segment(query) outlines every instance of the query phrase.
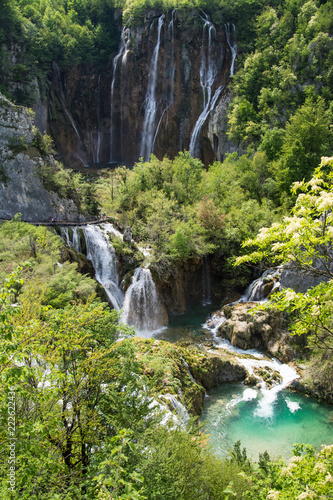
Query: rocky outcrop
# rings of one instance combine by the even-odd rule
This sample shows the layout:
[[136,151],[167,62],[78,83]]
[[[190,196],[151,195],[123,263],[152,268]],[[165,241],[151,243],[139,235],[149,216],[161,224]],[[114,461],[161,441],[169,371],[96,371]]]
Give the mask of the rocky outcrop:
[[220,384],[230,382],[241,381],[245,380],[248,374],[244,367],[229,360],[222,359],[221,357],[212,355],[213,356],[202,356],[197,362],[189,365],[195,379],[207,390]]
[[55,193],[48,192],[44,187],[38,173],[38,169],[44,167],[46,163],[51,164],[55,162],[53,157],[42,158],[36,149],[31,146],[34,140],[33,115],[25,107],[15,106],[0,94],[0,218],[7,219],[13,218],[17,213],[21,213],[24,221],[38,221],[45,220],[51,217],[65,217],[72,220],[78,216],[78,211],[73,201],[62,199]]
[[[141,157],[146,158],[152,152],[161,158],[165,156],[174,157],[179,151],[190,148],[191,137],[200,116],[196,154],[207,164],[222,157],[227,152],[235,150],[235,146],[227,141],[226,130],[227,124],[226,111],[229,101],[227,89],[233,57],[230,49],[235,43],[235,32],[225,19],[219,26],[214,26],[203,12],[193,9],[189,11],[169,12],[162,16],[154,10],[147,12],[143,24],[139,27],[122,30],[119,24],[119,50],[109,66],[100,71],[93,67],[73,67],[64,71],[54,64],[49,97],[49,130],[54,138],[57,149],[66,163],[83,167],[91,163],[103,163],[116,162],[131,165]],[[202,87],[205,79],[210,80],[204,97]]]
[[137,359],[142,363],[142,370],[144,375],[153,382],[152,391],[156,394],[171,394],[176,396],[181,403],[185,404],[189,412],[195,415],[200,415],[202,408],[206,390],[223,383],[244,380],[248,374],[244,367],[233,362],[204,352],[194,348],[187,348],[154,339],[145,339],[137,337],[122,342],[129,342],[135,351]]
[[285,320],[281,312],[274,310],[261,310],[251,313],[251,309],[259,305],[255,303],[239,303],[234,306],[225,306],[224,311],[227,319],[220,327],[216,336],[227,338],[233,346],[237,346],[245,350],[253,348],[264,350],[284,362],[292,360],[296,355],[296,351],[290,344],[290,337],[287,332]]

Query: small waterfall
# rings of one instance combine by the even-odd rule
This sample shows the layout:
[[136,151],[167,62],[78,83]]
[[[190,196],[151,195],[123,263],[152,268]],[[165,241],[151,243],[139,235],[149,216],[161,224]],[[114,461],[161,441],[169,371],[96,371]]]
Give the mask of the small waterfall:
[[190,371],[189,367],[187,362],[182,358],[182,361],[185,368],[189,376],[192,381],[193,382],[197,384],[197,383],[192,374]]
[[115,234],[115,230],[111,224],[103,224],[103,229],[95,225],[88,225],[81,228],[85,237],[87,252],[87,258],[92,261],[95,271],[95,276],[98,282],[102,285],[106,292],[111,303],[115,309],[120,310],[123,300],[123,295],[119,287],[116,253],[109,241],[108,233]]
[[153,142],[154,138],[155,122],[157,110],[156,93],[158,70],[158,60],[161,38],[161,31],[164,21],[164,14],[158,19],[158,32],[157,41],[150,64],[148,83],[145,101],[145,112],[141,145],[140,150],[140,157],[143,157],[144,161],[148,161],[152,152]]
[[275,270],[269,269],[263,273],[261,277],[251,283],[240,300],[240,302],[249,302],[254,301],[258,302],[266,300],[273,291],[279,288],[280,284],[279,280],[280,276],[280,270]]
[[158,297],[157,291],[149,269],[139,267],[135,270],[132,282],[126,292],[123,307],[123,311],[121,321],[133,326],[140,332],[150,332],[157,329],[166,323],[166,312]]
[[129,39],[128,33],[129,29],[124,26],[121,35],[120,47],[118,52],[116,56],[114,57],[113,62],[113,75],[111,85],[110,110],[110,163],[114,162],[114,155],[113,151],[114,147],[114,98],[115,88],[116,74],[119,57],[123,56],[123,61],[126,54],[127,56]]
[[278,384],[271,388],[267,387],[265,382],[262,380],[260,384],[261,397],[255,410],[253,415],[263,418],[271,418],[274,413],[274,403],[277,397],[278,393],[290,385],[292,381],[298,378],[299,376],[294,368],[282,363],[275,359],[269,360],[257,360],[242,358],[237,358],[238,362],[244,366],[252,376],[255,368],[263,369],[267,368],[276,371],[280,374],[282,381]]
[[234,74],[234,65],[237,53],[237,45],[234,40],[235,40],[235,35],[236,29],[234,24],[232,24],[233,35],[233,39],[231,42],[230,23],[229,23],[225,25],[226,36],[227,42],[231,51],[232,57],[232,59],[230,69],[230,76],[231,78]]
[[74,120],[72,116],[67,108],[65,101],[65,97],[62,85],[59,67],[57,63],[53,62],[53,67],[55,68],[57,75],[59,83],[59,98],[61,102],[64,109],[65,113],[69,120],[73,128],[78,139],[81,151],[76,153],[77,158],[82,162],[85,167],[89,166],[88,165],[88,164],[82,141]]
[[[212,36],[216,34],[216,31],[214,26],[209,19],[208,15],[205,14],[204,24],[202,34],[201,62],[200,69],[200,83],[203,95],[203,110],[199,116],[193,130],[190,140],[189,150],[192,157],[198,156],[198,141],[202,128],[210,113],[214,108],[222,90],[222,86],[218,86],[212,98],[212,88],[218,73],[217,66],[213,58],[212,49]],[[207,37],[208,33],[208,42],[206,41]]]
[[177,397],[171,394],[167,394],[165,395],[161,395],[160,398],[166,400],[170,401],[171,404],[175,411],[176,411],[181,427],[185,428],[190,418],[189,414],[186,408],[183,404],[178,401]]
[[72,228],[73,234],[73,246],[77,251],[81,253],[82,251],[80,239],[79,234],[79,228],[80,227],[76,226]]
[[203,274],[202,272],[203,278],[203,297],[202,304],[204,305],[208,305],[212,303],[211,298],[211,277],[209,260],[206,254],[203,258]]

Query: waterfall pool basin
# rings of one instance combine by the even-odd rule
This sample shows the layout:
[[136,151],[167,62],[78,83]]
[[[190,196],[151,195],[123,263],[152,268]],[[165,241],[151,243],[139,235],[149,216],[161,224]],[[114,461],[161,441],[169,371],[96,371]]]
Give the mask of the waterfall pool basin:
[[219,456],[224,457],[228,456],[236,441],[241,440],[241,448],[245,447],[248,456],[257,462],[260,454],[267,450],[271,458],[282,458],[286,459],[290,458],[292,448],[295,443],[302,443],[311,444],[317,452],[322,444],[333,445],[333,410],[332,406],[319,403],[313,399],[286,389],[278,393],[271,406],[271,411],[267,413],[267,408],[262,403],[265,397],[258,389],[248,388],[239,382],[238,384],[227,384],[211,390],[205,401],[205,405],[201,420],[205,425],[213,451]]

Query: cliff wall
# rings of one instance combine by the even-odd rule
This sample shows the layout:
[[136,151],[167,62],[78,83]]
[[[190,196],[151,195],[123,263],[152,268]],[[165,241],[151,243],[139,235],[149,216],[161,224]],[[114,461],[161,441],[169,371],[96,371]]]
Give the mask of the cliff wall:
[[0,94],[0,219],[11,219],[18,213],[22,214],[23,221],[38,221],[45,220],[51,217],[65,217],[72,219],[77,217],[78,211],[73,201],[60,198],[57,194],[46,190],[38,174],[38,169],[43,167],[46,162],[53,164],[55,161],[52,155],[46,158],[41,156],[38,151],[32,146],[34,138],[33,117],[26,108],[14,105]]
[[153,11],[148,12],[143,25],[137,28],[125,28],[121,31],[119,50],[107,67],[99,69],[92,67],[74,67],[63,73],[55,63],[53,67],[48,107],[48,128],[55,140],[57,150],[67,164],[82,166],[115,162],[131,165],[141,157],[147,160],[152,152],[161,158],[166,155],[173,157],[181,150],[190,150],[193,156],[199,157],[207,164],[222,157],[225,151],[234,150],[234,146],[228,143],[226,136],[226,111],[229,101],[227,85],[233,73],[236,54],[235,27],[228,23],[215,27],[205,14],[194,9],[187,12],[169,12],[162,16]]

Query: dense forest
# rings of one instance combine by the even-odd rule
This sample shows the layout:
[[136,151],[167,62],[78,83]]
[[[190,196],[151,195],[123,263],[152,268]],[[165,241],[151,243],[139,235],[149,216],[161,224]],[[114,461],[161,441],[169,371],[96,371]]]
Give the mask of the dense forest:
[[[238,151],[226,153],[225,158],[208,165],[182,150],[174,158],[151,156],[149,162],[142,159],[131,166],[77,172],[57,162],[47,162],[53,151],[52,138],[34,129],[34,142],[15,144],[16,152],[45,159],[37,172],[46,189],[74,201],[86,218],[106,214],[121,228],[130,226],[135,246],[117,238],[112,242],[120,260],[137,263],[144,259],[136,244],[150,248],[150,268],[159,282],[167,281],[177,269],[208,256],[222,288],[228,291],[242,291],[256,273],[271,266],[290,265],[291,259],[296,269],[324,280],[305,294],[284,289],[263,307],[283,311],[290,333],[302,353],[301,361],[311,373],[307,392],[322,395],[332,403],[332,214],[333,202],[332,161],[333,139],[333,5],[331,0],[72,0],[0,0],[0,93],[19,106],[32,107],[48,95],[53,62],[63,70],[76,66],[106,68],[117,54],[123,26],[139,27],[149,9],[157,16],[169,10],[206,12],[215,24],[235,23],[238,49],[235,75],[229,80],[228,137]],[[187,426],[162,425],[166,410],[152,411],[158,392],[179,391],[179,381],[173,371],[175,352],[167,344],[153,357],[150,342],[134,343],[134,329],[120,322],[120,313],[109,308],[103,288],[96,282],[91,265],[85,256],[68,247],[53,231],[22,222],[19,213],[13,220],[2,222],[0,227],[1,447],[0,499],[16,498],[41,500],[80,499],[166,500],[181,499],[332,499],[333,446],[323,446],[319,453],[307,444],[295,444],[288,463],[265,452],[255,463],[237,441],[226,459],[215,457],[194,411]],[[199,355],[182,346],[177,355],[200,372]],[[185,399],[198,390],[184,372]],[[0,164],[0,183],[7,184]]]

